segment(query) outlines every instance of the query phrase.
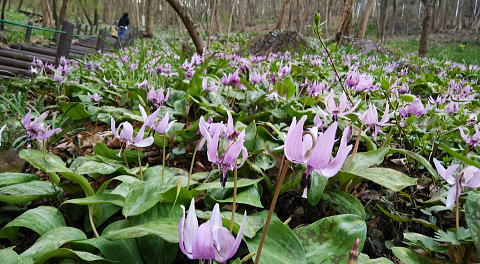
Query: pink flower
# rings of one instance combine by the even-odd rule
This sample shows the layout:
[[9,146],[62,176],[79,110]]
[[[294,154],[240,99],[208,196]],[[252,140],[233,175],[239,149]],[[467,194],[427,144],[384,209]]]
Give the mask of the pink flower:
[[349,103],[347,97],[347,96],[344,91],[340,97],[340,99],[339,104],[336,104],[334,100],[334,91],[332,90],[325,100],[326,100],[326,111],[332,115],[334,119],[338,118],[339,117],[345,116],[353,112],[358,106],[360,102],[359,102],[349,109],[347,110]]
[[50,137],[55,133],[61,131],[60,127],[55,129],[50,130],[46,128],[44,122],[43,122],[46,118],[49,112],[45,112],[38,117],[36,118],[32,121],[31,113],[31,109],[29,111],[25,116],[22,121],[22,124],[26,130],[27,136],[30,139],[46,140]]
[[245,213],[236,238],[231,234],[227,228],[223,227],[222,222],[222,218],[218,203],[214,207],[210,219],[199,226],[197,217],[195,211],[194,199],[192,199],[186,218],[185,215],[185,208],[182,204],[181,206],[183,213],[182,217],[179,222],[178,227],[179,246],[182,252],[190,259],[214,260],[217,262],[222,263],[233,257],[236,253],[241,243],[246,222],[246,211]]

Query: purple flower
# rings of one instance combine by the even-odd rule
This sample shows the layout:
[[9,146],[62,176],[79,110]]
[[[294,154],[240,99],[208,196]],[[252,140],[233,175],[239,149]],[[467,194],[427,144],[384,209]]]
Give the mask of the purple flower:
[[445,103],[446,99],[446,97],[441,97],[443,96],[438,95],[435,100],[431,95],[429,98],[429,102],[434,105],[438,105],[437,106],[442,104]]
[[130,64],[129,68],[131,69],[129,70],[136,71],[138,68],[138,64],[134,63],[135,64]]
[[376,141],[377,134],[380,133],[378,132],[383,133],[380,127],[387,126],[387,123],[390,118],[391,114],[387,112],[389,111],[389,105],[387,104],[383,115],[380,121],[378,121],[378,113],[375,106],[371,103],[370,102],[369,108],[363,115],[359,114],[358,115],[359,118],[363,124],[368,126],[372,132],[372,136]]
[[290,75],[291,69],[291,65],[287,65],[279,69],[278,74],[278,76],[282,79],[288,75],[289,73]]
[[59,128],[48,130],[43,122],[47,116],[49,112],[45,112],[38,117],[36,118],[32,121],[31,113],[31,109],[25,116],[22,121],[22,124],[26,130],[27,136],[30,139],[46,140],[50,137],[55,133],[61,131],[61,129]]
[[375,85],[374,84],[374,77],[371,75],[365,74],[361,74],[360,76],[360,80],[354,88],[354,91],[359,92],[368,92],[376,90],[379,87]]
[[38,71],[36,67],[30,66],[30,70],[29,68],[30,73],[34,74],[38,74]]
[[97,93],[95,93],[92,95],[89,94],[89,98],[91,102],[97,102],[101,101],[103,97]]
[[126,146],[131,145],[138,147],[147,147],[153,144],[154,138],[150,136],[144,139],[145,133],[146,124],[144,123],[140,129],[135,137],[133,137],[133,127],[127,120],[119,125],[117,129],[115,121],[111,116],[111,129],[113,136],[121,142],[126,144]]
[[253,72],[250,74],[249,81],[254,84],[258,83],[262,83],[266,81],[265,73],[264,75],[259,74],[261,73],[255,72]]
[[61,56],[59,62],[60,65],[67,65],[68,62],[67,61],[65,57],[63,56]]
[[58,83],[62,83],[64,82],[64,78],[62,76],[58,75],[54,75],[53,79]]
[[121,56],[121,61],[125,63],[129,61],[130,59],[131,58],[127,55],[123,55],[125,56]]
[[242,84],[241,83],[241,79],[240,79],[238,70],[233,73],[231,73],[227,75],[224,74],[224,77],[221,78],[221,84],[225,85],[229,85],[244,90],[246,89],[244,85]]
[[143,89],[145,90],[148,86],[148,82],[146,79],[140,83],[137,84],[137,88],[139,89]]
[[358,102],[352,107],[348,110],[346,109],[349,105],[348,98],[347,100],[347,96],[344,91],[340,97],[340,99],[339,104],[336,104],[334,100],[334,91],[332,90],[325,100],[326,100],[326,111],[332,115],[334,119],[338,118],[339,117],[345,116],[353,112],[358,106],[360,102]]
[[183,213],[182,217],[179,222],[178,227],[179,246],[182,252],[190,259],[195,259],[214,260],[217,262],[222,263],[233,257],[236,253],[241,243],[246,221],[246,211],[245,213],[236,238],[231,234],[227,228],[223,227],[222,220],[218,203],[214,207],[210,219],[199,226],[197,217],[195,212],[194,199],[192,199],[186,218],[184,205],[181,206]]
[[308,84],[307,88],[308,96],[312,96],[313,97],[317,96],[321,93],[322,93],[328,89],[327,85],[325,81],[320,82],[320,84],[316,79],[313,83],[309,84]]
[[[206,91],[214,91],[218,89],[218,88],[214,83],[210,82],[210,81],[209,78],[203,78],[202,83],[202,89]],[[210,86],[209,84],[210,83]]]
[[33,58],[32,65],[40,68],[43,68],[44,64],[42,60],[35,58]]
[[[452,175],[459,166],[457,163],[445,169],[439,161],[435,157],[433,160],[438,173],[447,183],[451,186],[447,194],[446,208],[451,209],[457,197],[461,195],[463,187],[476,188],[480,187],[480,171],[478,168],[471,166],[465,168],[455,177]],[[459,181],[458,177],[461,177]]]
[[430,108],[430,106],[428,105],[424,107],[420,99],[419,98],[415,98],[413,102],[411,104],[409,103],[406,104],[402,107],[399,109],[400,114],[404,119],[409,117],[412,116],[420,117],[426,114]]
[[158,90],[151,88],[147,95],[147,99],[153,103],[156,107],[162,107],[165,105],[169,98],[169,91],[168,89],[165,95],[164,93],[164,89],[162,88]]
[[265,97],[270,100],[274,100],[278,102],[282,100],[285,100],[285,97],[280,96],[276,91],[274,91],[272,92]]
[[360,74],[358,72],[354,71],[350,71],[347,75],[346,79],[345,80],[345,85],[346,83],[349,87],[353,87],[357,85],[360,81]]
[[457,113],[459,111],[460,107],[460,103],[458,102],[450,101],[445,107],[445,112],[449,115],[453,115]]
[[470,137],[467,136],[464,131],[463,128],[459,128],[460,134],[463,140],[469,145],[473,147],[479,147],[480,145],[480,132],[478,126],[479,125],[474,125],[475,133]]
[[167,112],[159,123],[156,122],[156,118],[161,108],[159,108],[154,112],[150,115],[147,115],[147,114],[144,108],[140,105],[139,104],[139,109],[141,113],[141,115],[144,121],[145,126],[150,128],[160,134],[164,134],[170,130],[170,129],[176,121],[176,120],[169,122],[169,116]]
[[[222,131],[216,130],[214,135],[212,137],[209,133],[205,133],[207,144],[207,156],[209,161],[219,166],[223,171],[221,179],[222,187],[226,187],[225,186],[227,179],[227,171],[236,169],[241,167],[248,157],[248,153],[246,149],[243,144],[244,143],[245,131],[241,131],[235,141],[232,137],[228,137],[226,150],[223,154],[219,154],[220,135]],[[239,165],[237,165],[237,160],[241,153],[242,155],[242,163]],[[228,125],[226,133],[228,135]]]
[[304,132],[304,123],[307,116],[303,116],[297,124],[295,116],[286,135],[284,147],[285,157],[289,160],[294,163],[307,165],[305,177],[302,179],[301,186],[304,190],[303,197],[306,197],[307,189],[310,184],[310,176],[312,172],[316,172],[327,178],[335,176],[341,168],[347,156],[350,152],[353,146],[347,145],[350,134],[350,127],[344,130],[338,151],[336,157],[332,159],[332,153],[335,142],[335,136],[338,125],[336,121],[323,133],[317,133],[317,127],[312,128],[309,132]]

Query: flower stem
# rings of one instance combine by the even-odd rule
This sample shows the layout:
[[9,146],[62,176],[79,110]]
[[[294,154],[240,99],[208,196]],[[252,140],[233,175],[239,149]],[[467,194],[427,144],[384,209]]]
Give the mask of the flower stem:
[[264,227],[257,251],[256,257],[255,260],[255,264],[259,263],[262,250],[266,237],[268,229],[271,219],[280,191],[282,185],[285,178],[286,173],[288,169],[288,161],[285,161],[285,156],[283,156],[281,166],[279,173],[279,176],[275,191],[270,207]]
[[93,213],[92,215],[93,208],[94,207],[90,206],[88,208],[89,219],[92,230],[96,238],[100,237],[100,236],[97,230],[96,229],[93,218]]
[[234,181],[233,198],[232,209],[232,213],[230,221],[230,232],[234,231],[233,230],[234,223],[235,217],[236,208],[237,190],[237,168],[235,168],[234,171]]
[[163,155],[162,172],[162,182],[164,182],[165,167],[166,153],[166,135],[164,132],[163,137]]
[[463,176],[464,175],[459,175],[457,178],[456,187],[455,185],[456,190],[456,194],[455,192],[456,198],[456,213],[455,217],[456,223],[456,228],[458,229],[460,225],[460,202],[459,198],[462,187],[461,184],[461,179]]
[[123,154],[124,161],[128,169],[129,169],[129,165],[127,161],[126,155],[125,154],[125,150],[127,149],[124,149],[122,154]]
[[186,189],[188,192],[189,188],[190,183],[193,170],[193,168],[194,164],[197,151],[198,146],[198,142],[195,147],[195,148],[191,162],[190,167],[187,183]]
[[143,181],[143,176],[142,165],[140,155],[140,151],[138,147],[137,150],[137,155],[139,167],[140,173],[140,180]]

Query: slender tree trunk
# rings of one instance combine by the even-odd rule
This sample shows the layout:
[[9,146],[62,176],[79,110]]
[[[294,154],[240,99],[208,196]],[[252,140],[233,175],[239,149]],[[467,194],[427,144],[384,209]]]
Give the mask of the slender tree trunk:
[[362,15],[360,20],[359,29],[357,36],[358,38],[363,39],[365,36],[366,29],[368,24],[368,20],[371,13],[373,9],[375,2],[375,0],[368,0],[368,1],[364,8],[363,9]]
[[326,18],[325,23],[325,33],[328,34],[329,30],[330,23],[331,11],[331,0],[327,0],[325,13]]
[[146,33],[145,31],[146,36],[151,37],[153,36],[153,32],[154,20],[153,15],[154,9],[153,4],[154,0],[146,0]]
[[57,1],[55,0],[50,1],[52,2],[51,7],[53,9],[51,9],[53,17],[53,20],[56,27],[59,28],[59,24],[60,25],[57,13],[57,7],[56,5]]
[[23,4],[24,0],[20,0],[19,4],[17,8],[18,11],[21,11]]
[[283,3],[275,28],[275,30],[282,30],[284,22],[288,8],[290,0],[284,0]]
[[385,31],[387,18],[388,0],[381,0],[379,17],[378,34],[378,39],[383,43],[385,39]]
[[350,32],[352,16],[354,0],[344,0],[343,9],[342,20],[341,25],[338,32],[337,32],[335,36],[335,40],[337,44],[340,43],[341,40],[343,36],[347,36]]
[[93,25],[93,21],[92,20],[88,14],[88,10],[85,8],[85,4],[83,0],[80,0],[79,2],[85,17],[87,20],[88,24]]
[[390,36],[394,36],[395,28],[396,17],[397,9],[397,0],[393,0],[392,3],[392,14],[390,20]]
[[184,24],[196,48],[196,50],[198,54],[202,54],[203,52],[204,46],[204,42],[202,38],[196,29],[194,24],[190,17],[179,1],[180,0],[166,0],[175,11],[178,15]]
[[63,0],[62,3],[62,4],[59,17],[59,24],[61,25],[66,19],[66,15],[68,3],[68,0]]
[[443,31],[445,30],[447,18],[446,12],[447,10],[447,1],[449,0],[439,0],[442,2],[440,3],[441,9],[440,11],[441,15],[441,21],[440,30]]
[[425,8],[424,9],[424,17],[422,25],[422,31],[420,41],[419,52],[419,56],[421,57],[425,57],[427,53],[428,47],[428,37],[430,33],[431,21],[432,12],[433,0],[422,0],[424,4]]
[[[5,12],[7,0],[3,0],[3,1],[0,0],[0,1],[2,4],[1,15],[1,19],[4,20],[5,18]],[[0,26],[0,30],[2,31],[6,30],[5,29],[4,23],[1,23]]]
[[[52,13],[48,0],[41,0],[42,14],[43,15],[42,20],[42,26],[45,27],[52,27],[53,25],[52,17]],[[6,3],[6,0],[3,1]]]

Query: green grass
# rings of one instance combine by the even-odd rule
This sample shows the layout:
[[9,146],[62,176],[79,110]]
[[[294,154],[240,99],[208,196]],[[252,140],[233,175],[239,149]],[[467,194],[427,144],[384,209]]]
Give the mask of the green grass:
[[[466,41],[462,42],[451,43],[435,41],[430,41],[427,56],[433,58],[455,61],[456,62],[468,64],[475,64],[480,65],[480,43]],[[402,40],[394,40],[388,41],[385,45],[389,48],[395,53],[401,56],[412,53],[418,53],[419,41],[417,40],[410,40],[406,41]]]
[[[5,24],[6,32],[4,32],[6,38],[8,43],[20,43],[24,42],[25,35],[26,29],[25,27],[17,26],[15,25]],[[27,24],[29,20],[28,16],[27,16],[12,9],[5,12],[5,19],[10,21],[25,24]],[[53,38],[54,33],[38,30],[32,30],[32,37],[37,36],[41,36],[43,40],[48,40]],[[36,26],[41,26],[40,24]]]

